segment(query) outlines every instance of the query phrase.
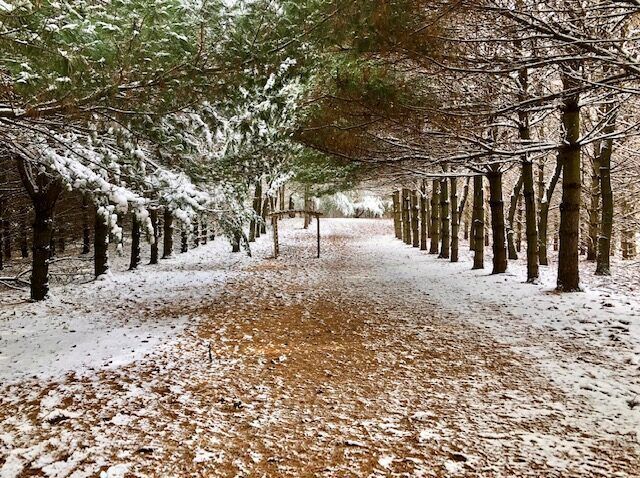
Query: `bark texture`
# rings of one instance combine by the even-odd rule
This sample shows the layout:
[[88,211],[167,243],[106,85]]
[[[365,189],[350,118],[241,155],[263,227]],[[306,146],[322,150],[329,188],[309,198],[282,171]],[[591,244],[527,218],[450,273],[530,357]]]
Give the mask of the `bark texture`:
[[560,207],[560,224],[557,287],[559,291],[570,292],[580,290],[579,283],[579,236],[581,189],[581,148],[579,143],[580,131],[580,113],[578,96],[572,96],[565,99],[562,110],[562,121],[565,133],[565,140],[558,153],[558,160],[563,169],[562,190],[562,201]]

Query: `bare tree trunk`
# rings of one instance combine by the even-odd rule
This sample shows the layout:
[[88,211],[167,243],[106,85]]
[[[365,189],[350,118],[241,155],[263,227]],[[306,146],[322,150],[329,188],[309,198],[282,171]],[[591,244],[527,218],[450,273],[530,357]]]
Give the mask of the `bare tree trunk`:
[[261,234],[266,234],[266,230],[267,216],[269,214],[270,206],[269,202],[269,198],[265,196],[264,200],[263,201],[261,210],[262,218],[263,219],[261,224],[260,227]]
[[440,181],[440,220],[441,244],[439,258],[448,259],[450,258],[450,210],[449,195],[448,180],[445,178]]
[[484,192],[483,175],[474,176],[473,201],[472,229],[473,233],[472,239],[474,255],[473,269],[484,269],[484,233],[485,226],[484,219],[485,215],[484,204]]
[[201,219],[201,235],[202,245],[206,245],[208,241],[208,218],[206,214],[204,214]]
[[431,241],[429,253],[432,254],[437,254],[439,249],[440,223],[439,217],[440,205],[440,185],[439,180],[435,179],[432,182],[431,211],[431,225],[430,229],[431,233]]
[[0,270],[4,269],[4,258],[2,252],[3,245],[4,241],[4,228],[3,226],[4,222],[3,217],[5,213],[5,201],[2,199],[0,199]]
[[5,260],[9,261],[12,257],[12,241],[11,222],[7,219],[3,220],[4,238],[4,242],[3,247]]
[[27,224],[26,215],[22,217],[21,223],[20,234],[20,238],[21,258],[28,258],[29,254],[28,249]]
[[556,162],[555,170],[545,191],[544,196],[540,204],[540,209],[538,226],[539,244],[539,261],[540,265],[548,265],[548,220],[549,210],[554,191],[562,171],[562,165],[560,162]]
[[55,226],[55,222],[53,228],[52,226],[52,231],[49,243],[49,259],[53,259],[56,255],[56,247],[55,238],[57,233],[57,229]]
[[[309,211],[310,207],[310,188],[306,184],[304,194],[304,209]],[[304,218],[304,229],[308,229],[311,222],[311,216],[305,213]],[[398,202],[397,206],[400,211],[399,196],[399,191],[398,194]],[[395,235],[400,239],[402,239],[402,235],[400,231],[400,235]]]
[[39,301],[47,298],[49,291],[49,248],[53,227],[55,206],[62,189],[62,184],[58,181],[53,180],[43,172],[34,171],[24,158],[15,156],[22,183],[31,199],[34,207],[33,240],[32,269],[30,289],[31,300]]
[[136,270],[141,261],[141,249],[140,245],[141,239],[141,231],[140,222],[136,214],[137,213],[131,213],[131,250],[129,270]]
[[59,228],[57,229],[58,235],[58,244],[60,252],[63,253],[65,252],[66,246],[64,230],[64,228]]
[[181,253],[185,253],[188,252],[189,246],[188,247],[189,240],[189,236],[187,228],[183,226],[182,230],[181,231]]
[[428,227],[427,206],[427,192],[426,181],[427,180],[423,179],[419,198],[420,206],[420,250],[426,251],[428,249],[427,244]]
[[240,247],[241,235],[240,231],[235,231],[233,236],[232,245],[232,253],[236,253],[240,252]]
[[101,212],[100,208],[96,208],[94,218],[94,273],[96,278],[109,272],[109,257],[108,253],[109,235],[109,231],[106,214],[109,213],[105,211]]
[[525,229],[527,245],[527,282],[532,282],[539,277],[538,262],[538,237],[536,223],[536,203],[534,187],[533,164],[526,156],[522,164],[522,172],[524,192],[525,212],[525,217],[526,225]]
[[89,254],[90,252],[91,232],[89,222],[89,211],[90,207],[89,198],[85,195],[83,195],[82,202],[82,229],[83,241],[82,254]]
[[410,213],[410,205],[409,190],[406,188],[402,188],[402,212],[403,234],[403,242],[406,244],[411,244],[411,236]]
[[520,176],[514,187],[510,200],[510,205],[508,215],[507,244],[508,242],[508,258],[511,260],[517,260],[518,258],[514,240],[515,226],[514,228],[515,220],[515,216],[523,182],[522,176]]
[[159,230],[158,223],[158,210],[155,208],[151,208],[149,212],[150,212],[150,216],[151,224],[153,231],[153,235],[152,239],[151,248],[150,260],[149,264],[153,265],[158,263],[159,251],[159,244],[158,246],[159,239],[158,234]]
[[611,185],[611,170],[612,140],[606,140],[600,156],[600,189],[602,197],[602,207],[601,232],[598,238],[598,247],[596,271],[596,275],[610,275],[610,256],[613,255],[611,250],[613,226],[613,193]]
[[260,219],[262,216],[262,179],[260,179],[256,182],[255,189],[255,196],[256,200],[254,209],[256,216],[256,221],[254,226],[255,228],[255,238],[259,238],[261,235],[261,226]]
[[450,185],[451,217],[451,262],[458,262],[459,250],[459,237],[458,239],[459,231],[458,205],[457,186],[457,178],[453,177],[450,180]]
[[596,151],[592,160],[591,169],[590,201],[588,213],[589,221],[588,227],[587,250],[587,261],[595,261],[597,258],[597,248],[599,228],[600,190],[600,153],[599,148],[603,146],[602,141],[595,147]]
[[200,222],[199,217],[196,217],[193,223],[193,235],[194,247],[199,247],[200,243]]
[[[462,197],[458,209],[458,225],[462,224],[462,219],[464,215],[470,187],[470,182],[471,178],[467,177],[465,181],[465,185],[464,185]],[[467,235],[465,235],[465,239],[469,239]]]
[[419,228],[419,206],[418,191],[411,191],[411,218],[412,240],[412,246],[416,248],[420,247]]
[[516,230],[516,234],[515,247],[518,254],[522,252],[523,226],[523,201],[519,198],[517,209]]
[[581,191],[581,147],[579,143],[580,131],[580,112],[578,96],[572,96],[564,99],[562,114],[562,121],[565,133],[565,140],[558,153],[558,160],[562,165],[563,170],[562,191],[562,202],[560,208],[560,225],[558,267],[557,289],[566,292],[579,291],[579,234]]
[[[400,195],[399,191],[394,191],[392,196],[394,225],[395,237],[402,240],[402,226],[401,222],[400,199]],[[305,215],[305,230],[308,226],[307,214]],[[306,200],[305,202],[305,210],[306,208]]]
[[487,176],[489,184],[490,195],[491,223],[493,243],[493,267],[492,274],[505,273],[507,268],[507,253],[505,241],[505,232],[504,209],[502,186],[502,179],[503,173],[496,169],[488,172]]
[[164,224],[163,247],[163,254],[162,258],[165,259],[170,258],[173,254],[173,239],[174,231],[173,220],[173,216],[169,210],[166,206],[164,209]]
[[249,242],[255,242],[256,237],[259,237],[259,229],[255,226],[257,226],[257,222],[256,218],[258,215],[258,211],[260,206],[261,200],[261,196],[259,196],[260,189],[259,184],[260,180],[255,183],[254,191],[253,208],[255,217],[251,218],[249,226],[249,233],[248,238]]

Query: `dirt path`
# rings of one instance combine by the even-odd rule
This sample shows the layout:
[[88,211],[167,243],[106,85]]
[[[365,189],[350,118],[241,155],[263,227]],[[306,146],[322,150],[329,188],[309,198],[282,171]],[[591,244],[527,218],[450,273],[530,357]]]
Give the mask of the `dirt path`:
[[280,260],[258,260],[234,278],[219,296],[203,304],[174,303],[153,313],[168,316],[189,314],[196,318],[177,343],[129,366],[45,384],[24,382],[4,389],[0,405],[0,476],[105,476],[327,476],[636,477],[640,468],[640,451],[636,437],[601,431],[591,427],[594,412],[581,398],[569,396],[537,372],[532,362],[509,347],[495,342],[486,330],[474,327],[457,314],[439,310],[426,294],[395,278],[379,266],[375,253],[375,236],[389,233],[385,224],[371,221],[336,223],[327,228],[323,259],[313,259],[313,241],[307,231],[288,231]]

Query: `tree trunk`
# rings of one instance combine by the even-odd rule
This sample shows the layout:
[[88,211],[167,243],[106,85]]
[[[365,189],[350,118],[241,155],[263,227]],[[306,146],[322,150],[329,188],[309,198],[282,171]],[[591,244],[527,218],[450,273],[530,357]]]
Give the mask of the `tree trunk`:
[[170,258],[173,254],[173,239],[174,231],[173,220],[173,216],[169,210],[165,206],[163,216],[164,214],[164,224],[163,247],[163,254],[162,258],[165,259]]
[[453,177],[450,180],[450,188],[451,214],[451,262],[458,262],[459,244],[458,234],[459,234],[458,202],[457,189],[457,178]]
[[516,235],[515,246],[517,254],[522,252],[522,243],[523,235],[522,237],[523,229],[523,201],[519,199],[517,208],[516,231]]
[[153,231],[151,247],[150,262],[148,263],[152,265],[158,263],[159,251],[159,238],[158,211],[155,207],[149,210],[150,216],[151,224]]
[[540,209],[538,226],[539,254],[539,261],[540,265],[548,265],[548,220],[549,210],[554,191],[562,171],[562,165],[560,162],[556,162],[554,174],[545,190],[544,196],[540,204]]
[[489,184],[490,196],[491,223],[493,244],[493,267],[492,274],[505,273],[507,268],[507,253],[505,241],[505,231],[504,208],[502,185],[502,179],[503,173],[498,170],[491,170],[487,175]]
[[188,252],[189,246],[189,236],[187,228],[184,225],[181,230],[181,253],[184,253]]
[[2,226],[4,222],[2,218],[4,214],[4,207],[5,209],[4,201],[0,200],[0,270],[4,269],[4,258],[2,253],[2,249],[4,241],[4,229]]
[[[400,199],[400,195],[399,191],[394,191],[392,195],[393,213],[394,226],[395,236],[398,239],[402,239],[402,227],[401,220]],[[308,226],[307,214],[305,215],[305,230]],[[305,210],[306,208],[306,199],[305,201]]]
[[44,173],[34,171],[28,162],[21,157],[15,156],[22,183],[31,199],[34,207],[32,270],[30,289],[31,300],[39,301],[47,298],[49,290],[48,274],[49,264],[49,247],[52,234],[55,206],[62,189],[62,184],[58,181],[53,180]]
[[411,191],[411,218],[412,240],[412,246],[416,248],[420,247],[419,224],[419,204],[418,191],[413,190],[415,191]]
[[[310,207],[310,187],[307,185],[305,185],[304,196],[304,209],[309,211]],[[311,222],[311,216],[308,214],[304,214],[304,229],[308,229]],[[399,239],[403,239],[402,238],[401,232],[400,235],[396,235]],[[397,203],[398,210],[400,209],[400,205]],[[398,203],[399,201],[399,191],[398,193]]]
[[27,225],[26,216],[24,216],[21,221],[20,235],[20,239],[21,257],[24,258],[28,258],[29,254],[28,253],[28,244],[27,229]]
[[59,228],[57,229],[58,237],[58,242],[59,252],[64,253],[66,249],[66,245],[64,232],[64,228]]
[[610,264],[613,224],[613,193],[611,183],[611,170],[612,140],[606,140],[605,144],[600,156],[600,188],[602,199],[601,233],[598,239],[598,247],[596,271],[596,275],[610,275]]
[[89,222],[89,208],[90,210],[89,200],[87,196],[83,194],[82,203],[82,233],[83,239],[82,254],[89,254],[90,250],[91,234]]
[[440,204],[440,185],[439,180],[435,179],[432,182],[431,209],[431,225],[430,229],[431,233],[431,240],[429,254],[437,254],[439,249],[440,223],[439,216]]
[[525,214],[525,221],[526,225],[525,229],[527,249],[527,282],[532,282],[539,277],[538,262],[538,237],[536,223],[536,201],[534,188],[533,163],[526,157],[522,164],[522,172],[524,192]]
[[266,234],[266,230],[267,216],[269,212],[269,198],[265,197],[263,202],[262,205],[261,211],[262,215],[262,222],[260,226],[261,235],[262,234]]
[[474,255],[473,269],[484,269],[484,235],[485,224],[484,219],[485,215],[484,204],[484,191],[483,176],[479,175],[473,178],[474,183],[473,194],[472,234],[472,239]]
[[427,215],[427,193],[426,180],[423,179],[419,198],[420,206],[420,250],[426,251],[428,249],[427,244],[427,234],[428,236],[427,227],[428,218]]
[[48,276],[50,253],[50,243],[53,232],[54,213],[55,201],[51,202],[42,196],[33,201],[35,215],[33,227],[33,255],[31,285],[31,299],[36,301],[43,300],[48,296],[49,289]]
[[12,240],[11,223],[8,219],[3,221],[4,236],[4,240],[3,247],[5,260],[11,260],[12,256]]
[[514,187],[510,200],[510,205],[508,215],[507,244],[508,242],[508,259],[517,261],[518,257],[515,245],[514,235],[515,231],[515,216],[523,182],[522,176],[521,175]]
[[[463,191],[462,197],[460,203],[458,207],[458,225],[460,225],[465,214],[465,210],[470,188],[470,177],[466,177],[465,184]],[[465,239],[468,239],[468,236],[465,235]]]
[[137,213],[131,213],[131,250],[129,270],[135,270],[141,262],[141,247],[140,249],[141,231],[140,222],[136,214]]
[[599,226],[600,192],[600,153],[599,149],[604,146],[600,141],[600,145],[596,147],[596,153],[592,161],[590,193],[590,203],[588,212],[589,222],[588,227],[587,250],[587,261],[595,261],[597,258],[597,253]]
[[562,189],[562,202],[560,206],[560,228],[557,285],[558,290],[568,292],[580,290],[579,285],[579,254],[578,250],[581,194],[581,147],[579,143],[580,131],[580,113],[578,96],[565,98],[562,113],[562,121],[565,133],[565,140],[558,153],[558,160],[562,165],[563,170]]
[[441,244],[439,258],[448,259],[450,258],[450,210],[449,195],[448,180],[445,178],[440,181],[440,220]]
[[[256,182],[255,189],[255,196],[256,200],[254,209],[256,215],[256,219],[254,227],[255,227],[255,238],[259,238],[261,235],[261,223],[260,219],[262,215],[262,179],[260,179]],[[213,231],[213,225],[212,228]]]
[[208,220],[207,215],[203,215],[202,219],[201,220],[201,240],[203,245],[206,245],[208,240]]
[[232,253],[236,253],[240,252],[240,248],[241,234],[239,231],[235,231],[233,236],[232,245]]
[[256,181],[254,189],[253,207],[254,213],[254,217],[251,218],[249,226],[249,233],[248,238],[249,242],[255,242],[256,237],[259,237],[259,229],[257,226],[257,218],[259,214],[258,211],[260,207],[261,200],[259,183],[261,181]]
[[410,205],[409,190],[406,188],[402,188],[402,212],[403,234],[403,242],[406,244],[411,244],[411,235],[410,212]]
[[200,222],[199,217],[196,217],[193,222],[193,235],[194,247],[198,247],[200,244]]
[[94,220],[94,274],[96,278],[109,272],[109,258],[108,254],[109,234],[109,230],[107,220],[108,211],[101,207],[95,209]]
[[52,230],[49,243],[49,259],[55,258],[56,254],[56,245],[55,238],[57,234],[57,229],[54,224],[52,228]]

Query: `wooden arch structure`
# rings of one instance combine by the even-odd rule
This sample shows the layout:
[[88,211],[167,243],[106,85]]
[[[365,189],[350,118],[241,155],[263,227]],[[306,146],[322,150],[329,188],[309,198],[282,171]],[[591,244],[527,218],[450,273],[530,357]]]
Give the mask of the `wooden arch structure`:
[[269,214],[271,219],[273,235],[274,253],[274,259],[279,256],[278,220],[284,216],[294,217],[297,215],[306,215],[315,217],[317,222],[317,258],[320,258],[320,224],[319,222],[320,218],[323,214],[319,212],[305,209],[297,210],[292,209],[288,210],[276,211]]

